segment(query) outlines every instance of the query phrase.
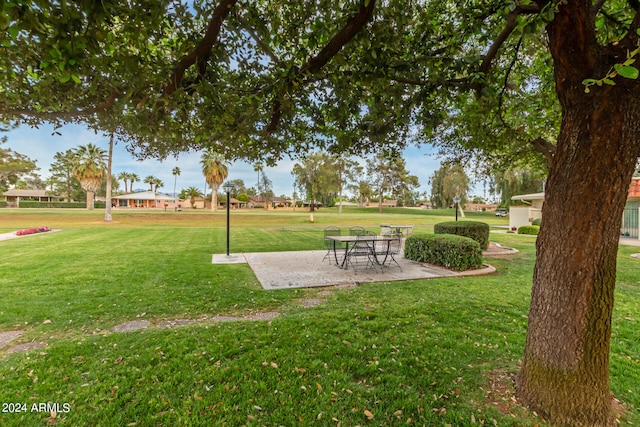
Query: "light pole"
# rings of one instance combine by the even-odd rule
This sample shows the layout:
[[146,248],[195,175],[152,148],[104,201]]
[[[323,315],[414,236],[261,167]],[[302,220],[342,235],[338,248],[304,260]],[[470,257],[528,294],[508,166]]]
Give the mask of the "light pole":
[[229,256],[230,252],[229,247],[230,249],[230,193],[234,188],[233,184],[226,182],[223,186],[223,188],[226,192],[227,199],[226,204],[227,209],[226,228],[226,255]]
[[453,200],[455,204],[455,220],[458,221],[458,209],[459,203],[461,200],[461,198],[456,195],[457,196],[454,196]]

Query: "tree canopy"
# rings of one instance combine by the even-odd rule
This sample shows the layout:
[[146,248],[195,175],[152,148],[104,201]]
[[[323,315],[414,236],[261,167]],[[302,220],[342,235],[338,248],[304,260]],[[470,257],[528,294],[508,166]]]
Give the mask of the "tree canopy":
[[31,173],[38,169],[35,162],[27,157],[11,149],[1,147],[2,144],[6,142],[6,140],[0,140],[0,190],[5,190],[12,184],[14,184]]
[[464,170],[461,164],[457,163],[452,164],[447,162],[441,165],[440,169],[436,170],[431,178],[431,201],[433,205],[439,208],[448,208],[454,204],[454,197],[459,197],[463,205],[466,203],[469,189],[469,179]]
[[[10,123],[37,123],[44,120],[83,121],[127,140],[131,150],[141,156],[163,156],[190,149],[212,148],[227,159],[261,160],[272,164],[284,156],[308,153],[311,146],[335,153],[365,154],[376,151],[398,149],[412,143],[439,140],[441,147],[458,147],[462,139],[476,147],[490,139],[492,148],[506,141],[522,156],[522,142],[542,135],[552,138],[558,107],[553,97],[539,98],[540,91],[552,91],[548,54],[542,60],[530,55],[543,47],[540,35],[524,36],[533,30],[528,16],[539,8],[532,4],[517,7],[516,40],[492,40],[505,24],[504,12],[496,3],[485,10],[475,3],[408,1],[287,2],[264,0],[248,4],[232,0],[183,2],[162,0],[139,0],[130,2],[28,2],[3,4],[1,25],[8,29],[1,40],[7,54],[0,61],[5,98],[1,116]],[[522,120],[521,105],[531,105],[531,99],[541,106]],[[505,112],[487,117],[484,112],[497,104]],[[473,99],[480,92],[488,106],[478,107]],[[460,116],[476,117],[459,128]]]

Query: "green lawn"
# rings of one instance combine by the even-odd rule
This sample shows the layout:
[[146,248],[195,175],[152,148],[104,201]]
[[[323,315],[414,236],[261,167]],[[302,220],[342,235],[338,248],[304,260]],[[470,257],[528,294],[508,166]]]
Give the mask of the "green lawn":
[[[0,350],[0,404],[25,403],[26,413],[0,412],[0,425],[15,426],[59,425],[82,426],[342,425],[531,426],[542,422],[513,402],[511,375],[516,372],[524,343],[534,257],[534,237],[492,233],[492,240],[521,251],[510,258],[489,260],[499,271],[491,276],[367,284],[352,288],[263,291],[247,265],[211,265],[211,254],[225,252],[225,212],[114,212],[114,223],[104,224],[101,212],[46,210],[0,210],[0,233],[44,225],[64,231],[0,242],[0,331],[26,330],[16,342],[47,341],[48,348],[13,355]],[[380,223],[414,223],[417,232],[431,232],[435,223],[453,218],[453,213],[391,208],[380,214],[370,209],[348,209],[340,216],[334,208],[316,212],[311,224],[308,212],[233,211],[231,232],[232,252],[244,252],[322,249],[322,227],[362,225],[376,231]],[[638,330],[640,307],[640,261],[629,256],[640,248],[621,247],[611,352],[611,382],[613,393],[624,405],[622,424],[640,425],[640,341]],[[267,321],[213,322],[213,316],[246,316],[277,310],[281,316]],[[140,318],[152,322],[148,330],[126,333],[111,333],[113,325]],[[171,319],[201,319],[197,324],[165,329],[156,326]],[[467,216],[498,226],[507,224],[507,219],[481,214]],[[59,413],[31,411],[33,404],[59,403]],[[305,307],[300,303],[311,298],[323,301],[319,306]]]

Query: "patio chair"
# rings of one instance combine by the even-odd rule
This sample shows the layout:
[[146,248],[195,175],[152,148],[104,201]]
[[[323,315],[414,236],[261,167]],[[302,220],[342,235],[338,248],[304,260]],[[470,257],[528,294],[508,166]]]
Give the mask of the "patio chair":
[[391,231],[391,229],[390,224],[386,223],[381,223],[380,226],[380,234],[383,235],[390,231]]
[[330,259],[333,253],[334,249],[344,249],[343,243],[331,240],[326,238],[328,236],[337,236],[341,235],[341,228],[333,226],[329,226],[324,229],[324,237],[325,247],[327,251],[322,261],[328,258]]
[[391,239],[383,242],[385,246],[379,245],[376,249],[376,258],[382,267],[391,267],[391,263],[395,263],[398,268],[402,271],[402,269],[395,256],[401,254],[402,246],[402,235],[395,232],[389,232],[384,235]]
[[347,263],[352,266],[356,272],[359,268],[367,268],[370,266],[376,266],[377,263],[372,259],[374,255],[373,250],[373,244],[374,242],[366,240],[359,240],[366,237],[365,233],[357,236],[357,239],[347,254]]
[[363,227],[359,226],[354,226],[349,229],[349,235],[354,236],[363,235],[365,234],[365,230]]
[[411,226],[405,229],[405,233],[404,237],[408,237],[413,234],[414,226],[413,224],[408,224]]

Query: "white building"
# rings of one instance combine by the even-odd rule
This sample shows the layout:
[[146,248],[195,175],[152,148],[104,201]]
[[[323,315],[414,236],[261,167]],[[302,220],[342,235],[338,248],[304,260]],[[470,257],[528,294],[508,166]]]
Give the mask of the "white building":
[[526,204],[528,206],[511,206],[509,212],[509,226],[511,230],[516,231],[520,226],[531,225],[534,220],[542,217],[542,207],[544,200],[545,193],[536,193],[530,194],[513,196],[510,200],[517,200]]

